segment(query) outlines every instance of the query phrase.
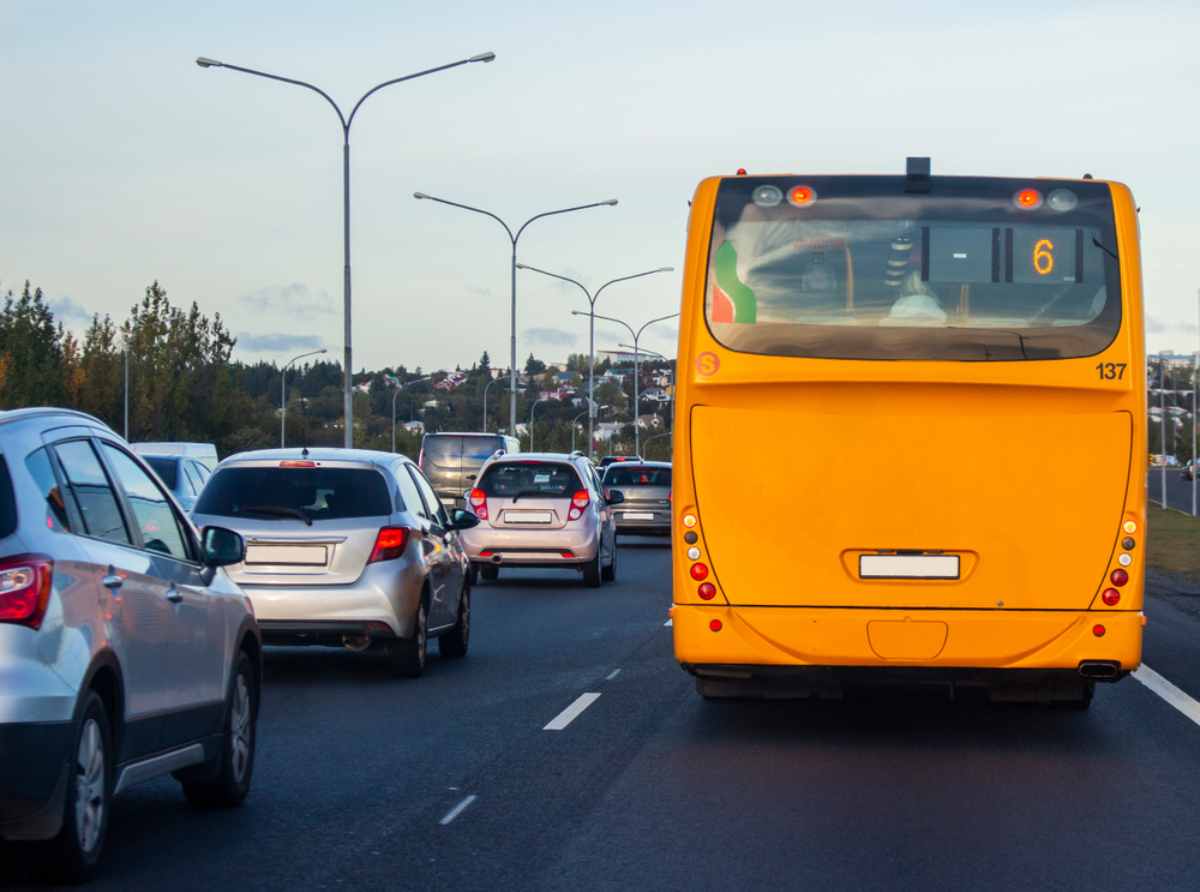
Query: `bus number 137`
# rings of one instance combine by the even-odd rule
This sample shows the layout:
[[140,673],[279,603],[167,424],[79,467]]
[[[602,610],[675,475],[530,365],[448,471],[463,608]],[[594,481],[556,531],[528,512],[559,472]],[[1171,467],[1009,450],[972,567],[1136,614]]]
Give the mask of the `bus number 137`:
[[1100,379],[1105,380],[1119,380],[1123,378],[1127,364],[1125,363],[1102,362],[1095,365]]

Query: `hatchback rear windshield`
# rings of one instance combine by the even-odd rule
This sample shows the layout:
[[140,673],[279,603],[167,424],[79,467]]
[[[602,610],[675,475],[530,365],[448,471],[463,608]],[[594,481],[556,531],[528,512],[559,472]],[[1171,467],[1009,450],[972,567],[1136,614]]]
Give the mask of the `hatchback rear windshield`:
[[194,509],[199,515],[242,516],[266,519],[319,521],[361,517],[377,517],[391,514],[391,501],[386,483],[379,472],[367,469],[325,468],[231,467],[218,470],[205,487]]
[[671,487],[671,468],[648,467],[625,464],[616,464],[611,466],[605,474],[604,481],[606,486],[629,488],[641,486],[662,487]]
[[168,488],[172,490],[176,488],[178,480],[178,460],[174,458],[147,456],[142,456],[144,460],[159,477]]
[[713,336],[731,350],[760,354],[848,359],[1013,360],[1082,357],[1100,352],[1115,338],[1121,322],[1121,299],[1111,197],[1106,183],[945,177],[933,179],[926,192],[907,192],[904,177],[813,177],[809,178],[739,178],[721,183],[712,232],[706,295],[706,317]]
[[548,462],[523,461],[493,464],[485,471],[478,485],[489,497],[511,498],[520,497],[541,497],[566,498],[583,487],[575,470],[567,464]]

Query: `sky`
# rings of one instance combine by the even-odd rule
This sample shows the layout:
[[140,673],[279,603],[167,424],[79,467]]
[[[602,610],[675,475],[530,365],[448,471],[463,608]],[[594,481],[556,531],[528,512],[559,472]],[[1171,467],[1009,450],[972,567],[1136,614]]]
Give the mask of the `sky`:
[[[490,210],[516,226],[539,212],[617,197],[619,204],[535,221],[520,239],[520,262],[578,279],[593,289],[608,280],[664,266],[677,269],[607,288],[596,310],[634,325],[678,311],[688,198],[700,178],[736,172],[901,173],[908,155],[930,155],[935,174],[1078,177],[1084,172],[1129,183],[1140,206],[1149,349],[1195,350],[1200,265],[1197,179],[1189,166],[1200,154],[1200,6],[1186,2],[1010,2],[1006,4],[739,2],[561,4],[512,2],[173,2],[50,3],[0,0],[0,94],[7,124],[0,145],[0,292],[39,284],[64,322],[78,330],[97,312],[121,319],[155,279],[175,302],[219,314],[238,339],[237,358],[279,361],[320,346],[340,360],[343,346],[341,130],[334,112],[318,95],[294,86],[193,63],[200,55],[316,83],[346,108],[381,81],[493,50],[498,58],[384,88],[363,104],[351,130],[354,367],[468,367],[486,348],[495,365],[508,365],[510,323],[509,240],[495,220],[411,197],[416,190]],[[517,353],[556,361],[587,348],[586,300],[576,287],[523,271],[518,278]],[[678,329],[670,321],[647,328],[643,345],[672,354]],[[603,322],[596,336],[602,350],[629,338]]]

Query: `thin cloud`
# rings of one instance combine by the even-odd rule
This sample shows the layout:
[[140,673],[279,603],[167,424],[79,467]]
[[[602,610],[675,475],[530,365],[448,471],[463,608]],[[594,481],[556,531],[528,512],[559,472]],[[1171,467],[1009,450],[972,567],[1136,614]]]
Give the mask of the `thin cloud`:
[[238,347],[251,352],[262,353],[269,353],[320,348],[324,345],[319,337],[307,335],[269,334],[256,335],[245,333],[238,336],[237,343]]
[[550,327],[536,327],[523,330],[522,336],[525,341],[536,345],[552,347],[570,347],[576,344],[576,335],[566,330]]
[[93,318],[93,314],[68,295],[48,300],[47,305],[56,318],[68,326],[75,324],[89,324]]
[[1145,322],[1145,326],[1147,334],[1193,334],[1197,332],[1197,323],[1174,321],[1165,321],[1157,317],[1148,315]]
[[256,312],[270,312],[284,314],[292,318],[306,318],[316,316],[335,314],[339,308],[333,297],[325,290],[314,290],[304,283],[296,282],[290,284],[265,287],[240,298],[241,304]]

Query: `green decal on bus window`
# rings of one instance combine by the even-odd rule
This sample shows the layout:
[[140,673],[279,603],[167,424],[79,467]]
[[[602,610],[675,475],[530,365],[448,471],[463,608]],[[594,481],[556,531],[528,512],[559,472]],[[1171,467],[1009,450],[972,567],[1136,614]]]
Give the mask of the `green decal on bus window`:
[[715,278],[711,318],[713,322],[755,323],[757,315],[757,302],[754,292],[737,277],[737,253],[731,241],[725,241],[717,250],[714,257]]

